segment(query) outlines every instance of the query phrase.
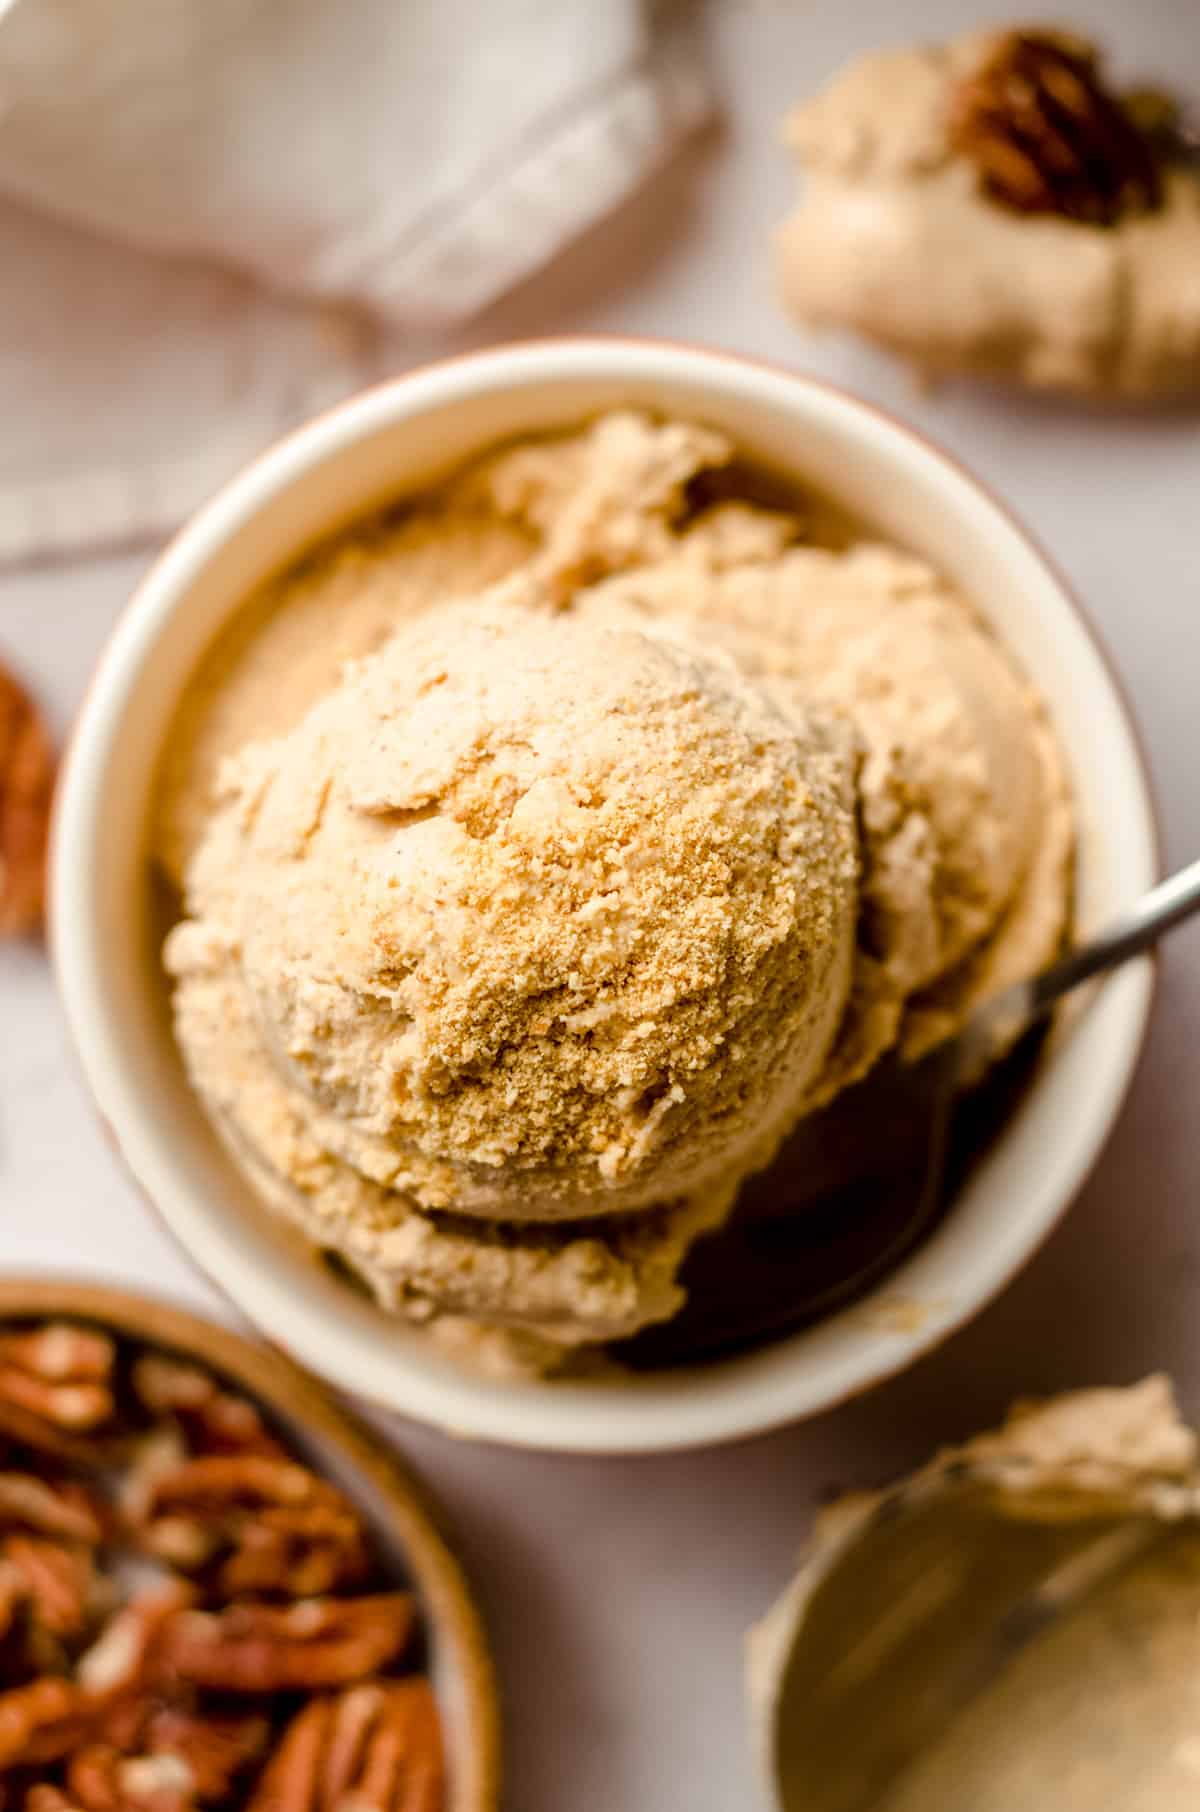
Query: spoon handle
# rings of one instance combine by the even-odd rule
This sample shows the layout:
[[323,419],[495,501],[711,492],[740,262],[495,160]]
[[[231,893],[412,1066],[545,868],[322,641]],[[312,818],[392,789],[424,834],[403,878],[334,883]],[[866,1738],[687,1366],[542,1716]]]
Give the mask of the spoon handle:
[[1029,1009],[1035,1013],[1045,1009],[1078,984],[1147,950],[1165,933],[1200,909],[1200,860],[1195,861],[1153,888],[1106,930],[1069,952],[1030,982]]

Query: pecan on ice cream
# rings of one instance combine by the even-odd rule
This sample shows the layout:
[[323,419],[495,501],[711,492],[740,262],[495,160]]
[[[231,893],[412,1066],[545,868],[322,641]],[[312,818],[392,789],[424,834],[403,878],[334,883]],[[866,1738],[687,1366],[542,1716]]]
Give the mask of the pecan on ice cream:
[[975,163],[986,193],[1017,212],[1056,215],[1097,226],[1111,226],[1127,214],[1150,212],[1161,202],[1162,184],[1154,142],[1101,80],[1097,53],[1083,41],[1049,32],[1015,32],[1000,38],[980,68],[958,86],[952,101],[951,135],[956,148]]

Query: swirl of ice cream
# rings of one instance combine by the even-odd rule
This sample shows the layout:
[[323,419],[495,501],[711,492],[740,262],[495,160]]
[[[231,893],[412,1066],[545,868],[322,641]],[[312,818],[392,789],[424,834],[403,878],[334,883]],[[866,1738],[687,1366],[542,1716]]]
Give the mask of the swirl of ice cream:
[[528,606],[517,582],[417,621],[348,673],[285,737],[250,746],[226,767],[221,799],[188,874],[189,918],[168,945],[183,1051],[198,1053],[214,969],[236,990],[257,1043],[242,1088],[300,1100],[318,1146],[365,1178],[428,1208],[516,1220],[590,1217],[678,1200],[745,1166],[791,1122],[828,1056],[850,989],[857,913],[856,745],[842,729],[777,705],[722,652],[644,627],[585,620]]

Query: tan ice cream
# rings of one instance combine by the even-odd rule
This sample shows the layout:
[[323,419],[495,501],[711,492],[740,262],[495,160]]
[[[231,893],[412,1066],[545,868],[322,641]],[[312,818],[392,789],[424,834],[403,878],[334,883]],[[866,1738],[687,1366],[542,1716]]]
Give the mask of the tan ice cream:
[[[619,605],[646,622],[665,616],[685,621],[690,634],[727,650],[785,709],[798,714],[816,703],[853,721],[867,748],[859,783],[865,869],[862,905],[866,943],[877,961],[862,983],[869,990],[869,1024],[853,1016],[844,1029],[842,1051],[849,1061],[828,1080],[841,1085],[894,1037],[903,1011],[910,1015],[909,1041],[923,1043],[933,1027],[922,991],[938,981],[937,1002],[965,1004],[976,953],[1010,910],[1020,911],[1021,931],[1009,924],[1016,974],[1026,972],[1030,954],[1061,932],[1061,886],[1039,887],[1028,901],[1013,876],[1033,879],[1043,851],[1061,875],[1072,835],[1058,754],[1029,688],[965,602],[924,563],[890,547],[865,542],[845,550],[779,545],[767,559],[713,560],[711,521],[683,534],[671,558],[646,571],[621,575],[579,596],[577,609],[605,617]],[[1051,925],[1036,923],[1049,901]],[[992,963],[987,990],[998,980]]]
[[1036,699],[967,604],[920,561],[881,544],[813,545],[797,515],[735,499],[705,506],[694,479],[728,462],[732,449],[712,431],[619,412],[579,432],[502,449],[399,519],[344,537],[253,601],[200,668],[166,766],[158,841],[166,865],[184,878],[186,916],[168,940],[179,1039],[195,1084],[239,1162],[268,1202],[354,1266],[388,1304],[460,1334],[463,1320],[517,1332],[523,1361],[619,1336],[674,1312],[678,1264],[800,1113],[843,1086],[900,1035],[914,1043],[957,1018],[974,992],[1047,959],[1065,925],[1071,829],[1062,769]]
[[248,997],[248,1017],[259,1032],[261,1086],[303,1095],[326,1149],[362,1175],[427,1207],[512,1220],[578,1218],[658,1205],[712,1184],[794,1115],[823,1062],[846,1005],[855,937],[857,868],[852,751],[846,738],[785,715],[726,658],[629,628],[529,611],[509,585],[478,604],[452,606],[399,632],[380,654],[360,664],[283,739],[250,747],[228,771],[224,796],[189,872],[190,919],[173,932],[167,952],[185,1047],[206,1035],[192,1004],[193,982],[206,994],[214,968]]

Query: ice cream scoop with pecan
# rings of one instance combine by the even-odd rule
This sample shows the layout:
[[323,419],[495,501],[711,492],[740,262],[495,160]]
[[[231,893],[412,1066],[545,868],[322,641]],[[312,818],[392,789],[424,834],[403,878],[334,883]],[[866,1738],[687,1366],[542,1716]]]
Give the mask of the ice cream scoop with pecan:
[[801,204],[776,235],[777,287],[786,306],[806,325],[851,329],[912,361],[927,373],[956,372],[1017,380],[1031,386],[1099,395],[1161,397],[1200,392],[1200,171],[1171,98],[1144,90],[1120,94],[1110,83],[1095,47],[1063,32],[1031,29],[973,34],[942,46],[875,53],[851,64],[789,117],[786,135],[805,176]]

